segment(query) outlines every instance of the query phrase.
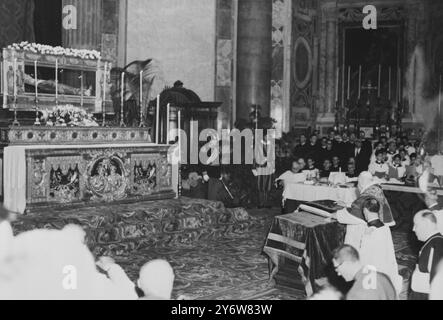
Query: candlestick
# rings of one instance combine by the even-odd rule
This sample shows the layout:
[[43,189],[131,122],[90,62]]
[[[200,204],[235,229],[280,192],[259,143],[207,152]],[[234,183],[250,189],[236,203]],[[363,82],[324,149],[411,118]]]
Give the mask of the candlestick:
[[55,64],[55,102],[57,106],[58,104],[58,59],[56,59]]
[[258,107],[259,106],[255,105],[255,129],[257,132],[258,128]]
[[345,96],[345,79],[346,69],[344,64],[343,63],[342,70],[342,96],[341,94],[342,98],[342,105],[344,108]]
[[398,103],[400,103],[401,97],[400,90],[401,90],[400,86],[401,88],[401,70],[399,67],[397,73],[397,95]]
[[37,62],[35,59],[34,64],[34,71],[35,87],[35,98],[37,101],[38,97],[38,85],[37,68]]
[[84,84],[83,71],[81,71],[80,79],[81,95],[81,107],[85,106],[84,105]]
[[14,100],[18,99],[17,98],[17,58],[14,58],[14,63],[13,68],[14,66],[13,74],[14,84],[13,88]]
[[178,113],[178,140],[179,156],[179,166],[181,163],[181,131],[181,110],[179,110]]
[[14,91],[14,119],[12,125],[14,126],[18,126],[20,125],[17,118],[17,71],[16,73],[17,67],[17,58],[14,58],[14,68],[13,73],[14,87],[13,85]]
[[107,79],[107,62],[104,62],[105,68],[104,66],[103,84],[103,89],[102,87],[103,92],[102,111],[102,126],[104,127],[106,124],[106,97]]
[[156,113],[156,128],[155,126],[156,132],[156,144],[159,144],[159,125],[160,107],[160,95],[157,96]]
[[338,93],[339,77],[339,69],[337,66],[336,75],[335,91],[335,102],[339,101],[338,100]]
[[362,67],[360,64],[359,69],[359,73],[358,88],[358,99],[362,98],[361,97],[361,83],[362,71]]
[[34,64],[34,70],[35,88],[35,106],[36,118],[34,124],[36,126],[40,126],[41,124],[39,118],[38,98],[38,75],[37,70],[38,70],[37,66],[37,62],[35,59]]
[[390,102],[391,98],[391,67],[389,67],[388,83],[388,99]]
[[348,66],[348,77],[347,92],[347,100],[350,100],[350,86],[351,70],[351,66]]
[[381,64],[379,64],[378,75],[378,88],[377,86],[378,92],[378,98],[380,98],[381,88]]
[[106,101],[106,95],[107,81],[108,65],[105,61],[104,66],[103,87],[103,101]]
[[140,123],[139,127],[145,127],[145,125],[143,115],[143,71],[144,70],[140,71],[140,111]]
[[124,118],[124,98],[125,78],[125,74],[126,73],[122,72],[121,77],[121,102],[120,121],[120,125],[121,127],[125,127]]
[[167,138],[167,144],[169,144],[170,140],[170,104],[168,103],[167,105],[166,118]]

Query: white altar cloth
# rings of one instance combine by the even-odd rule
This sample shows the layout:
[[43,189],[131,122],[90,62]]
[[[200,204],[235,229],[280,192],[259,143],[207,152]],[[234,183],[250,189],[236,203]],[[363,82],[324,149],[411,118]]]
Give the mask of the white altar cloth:
[[348,188],[335,187],[331,186],[307,185],[299,183],[286,183],[283,195],[283,199],[288,199],[302,201],[332,200],[336,201],[340,201],[344,203],[348,208],[356,200],[358,196],[358,192],[357,188],[348,187]]
[[[144,147],[157,146],[153,143],[139,143],[137,144],[87,145],[32,145],[10,146],[4,149],[3,175],[4,185],[4,207],[11,212],[22,214],[25,212],[26,206],[26,150],[45,149],[88,149],[92,148],[103,149],[127,147]],[[174,190],[177,195],[178,177],[178,166],[173,164],[172,169],[172,181]],[[173,150],[174,146],[171,146],[171,150]]]

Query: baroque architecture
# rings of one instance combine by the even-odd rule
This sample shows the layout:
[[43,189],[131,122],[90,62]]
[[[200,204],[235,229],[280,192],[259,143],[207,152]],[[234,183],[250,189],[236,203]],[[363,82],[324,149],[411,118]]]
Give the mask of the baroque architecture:
[[[363,30],[364,8],[368,2],[354,0],[207,0],[203,6],[200,1],[189,0],[179,4],[175,1],[137,0],[63,0],[59,11],[70,5],[75,5],[79,28],[72,30],[61,29],[61,45],[65,47],[98,49],[117,66],[122,67],[135,60],[157,59],[163,68],[164,85],[171,87],[179,79],[206,101],[223,101],[218,113],[218,128],[232,128],[238,118],[248,119],[252,105],[261,105],[262,115],[274,118],[279,133],[309,127],[326,130],[334,126],[373,126],[400,119],[404,128],[421,126],[432,121],[436,113],[436,105],[433,101],[438,93],[439,75],[442,71],[442,37],[439,33],[443,13],[441,0],[382,0],[370,2],[377,10],[377,30]],[[12,3],[1,12],[26,17],[32,9],[23,1],[8,1]],[[8,36],[15,39],[1,39],[3,44],[25,40],[28,31],[8,25]],[[60,16],[67,16],[64,10]]]

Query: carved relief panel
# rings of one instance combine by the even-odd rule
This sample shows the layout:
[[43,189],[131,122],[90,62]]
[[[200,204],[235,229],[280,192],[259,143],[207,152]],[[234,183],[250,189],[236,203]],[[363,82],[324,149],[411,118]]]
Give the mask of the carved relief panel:
[[172,181],[172,169],[168,161],[166,152],[156,152],[152,150],[139,150],[139,148],[113,148],[105,149],[84,148],[65,150],[52,149],[44,150],[27,150],[27,203],[32,204],[65,204],[85,202],[109,202],[145,198],[151,196],[162,198],[161,194],[168,194],[173,192]]

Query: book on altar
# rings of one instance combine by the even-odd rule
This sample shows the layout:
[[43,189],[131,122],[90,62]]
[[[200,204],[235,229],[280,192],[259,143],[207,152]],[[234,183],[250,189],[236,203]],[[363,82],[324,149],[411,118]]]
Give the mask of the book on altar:
[[326,211],[309,205],[301,204],[298,210],[304,212],[310,213],[316,215],[326,218],[331,218],[332,214]]
[[280,176],[277,180],[277,181],[281,180],[287,183],[302,183],[307,179],[306,174],[302,173],[293,173],[292,171],[288,170]]

